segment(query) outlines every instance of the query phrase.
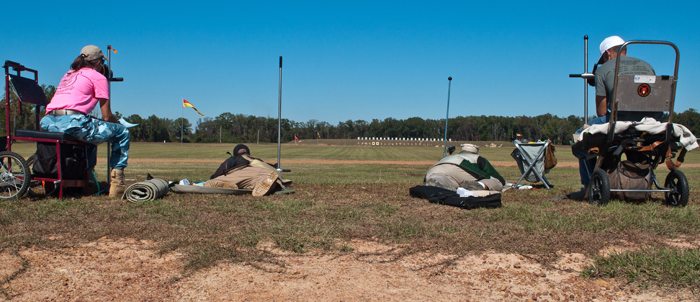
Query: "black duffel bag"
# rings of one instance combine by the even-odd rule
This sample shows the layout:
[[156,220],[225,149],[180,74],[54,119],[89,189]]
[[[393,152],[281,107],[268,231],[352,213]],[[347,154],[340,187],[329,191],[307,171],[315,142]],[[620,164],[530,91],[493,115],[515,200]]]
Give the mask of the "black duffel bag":
[[461,197],[454,191],[432,186],[416,186],[409,189],[410,196],[426,199],[433,203],[448,205],[458,207],[465,209],[484,208],[494,208],[502,206],[500,193],[493,194],[482,197],[470,196],[472,197]]

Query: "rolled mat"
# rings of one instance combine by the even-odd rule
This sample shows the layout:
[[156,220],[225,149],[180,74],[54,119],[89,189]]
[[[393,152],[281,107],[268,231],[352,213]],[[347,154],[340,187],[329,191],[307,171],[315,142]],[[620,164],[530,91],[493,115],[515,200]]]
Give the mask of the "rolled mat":
[[175,193],[186,193],[209,194],[228,194],[239,195],[252,194],[253,189],[235,189],[221,188],[207,187],[196,185],[174,185],[169,189]]
[[126,199],[131,202],[150,201],[154,200],[161,197],[165,195],[169,192],[168,182],[158,178],[154,178],[149,180],[144,181],[133,184],[127,188],[121,199]]

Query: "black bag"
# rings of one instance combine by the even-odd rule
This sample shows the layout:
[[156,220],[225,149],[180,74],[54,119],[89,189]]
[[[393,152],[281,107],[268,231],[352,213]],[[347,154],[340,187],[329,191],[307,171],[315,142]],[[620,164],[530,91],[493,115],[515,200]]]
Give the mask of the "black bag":
[[[644,190],[649,190],[652,185],[650,164],[646,161],[640,162],[635,162],[627,160],[617,162],[615,168],[608,171],[608,175],[610,182],[610,189],[621,189]],[[622,200],[631,201],[643,201],[649,198],[651,193],[649,192],[611,192],[611,197]]]
[[[85,153],[85,147],[80,145],[68,144],[61,144],[61,154],[64,159],[62,169],[64,179],[77,180],[81,180],[85,177],[84,173],[86,168],[87,155]],[[58,170],[56,152],[56,143],[37,142],[36,160],[32,169],[33,175],[37,177],[58,178]]]
[[502,206],[501,199],[501,194],[497,193],[482,197],[477,197],[473,196],[469,197],[461,197],[454,191],[432,186],[416,186],[409,189],[409,192],[411,196],[419,198],[428,199],[431,203],[435,203],[459,207],[464,209],[485,208],[494,208]]

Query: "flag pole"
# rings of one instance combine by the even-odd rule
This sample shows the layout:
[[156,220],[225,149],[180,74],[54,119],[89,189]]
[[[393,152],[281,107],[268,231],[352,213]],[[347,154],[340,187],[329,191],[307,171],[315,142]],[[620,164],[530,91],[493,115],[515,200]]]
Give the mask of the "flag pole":
[[277,167],[278,171],[282,171],[280,159],[281,155],[281,113],[282,97],[281,92],[282,94],[282,61],[283,59],[281,55],[279,58],[279,84],[278,107],[278,146],[277,163]]
[[[109,77],[108,81],[108,97],[111,103],[112,98],[111,97],[111,83],[110,79],[112,78],[112,74],[111,57],[112,51],[111,44],[107,46],[108,51],[108,55],[107,62],[109,70],[108,74],[107,72],[107,77]],[[107,183],[111,185],[111,176],[110,172],[111,154],[112,144],[108,142],[107,147]],[[111,186],[110,189],[112,189]],[[99,183],[98,186],[99,188]]]
[[184,130],[184,97],[182,97],[182,100],[183,104],[181,104],[181,139],[181,146],[183,142]]
[[452,76],[448,77],[448,89],[447,106],[446,119],[445,123],[444,140],[444,144],[443,157],[447,156],[446,155],[447,141],[447,129],[449,113],[450,93]]

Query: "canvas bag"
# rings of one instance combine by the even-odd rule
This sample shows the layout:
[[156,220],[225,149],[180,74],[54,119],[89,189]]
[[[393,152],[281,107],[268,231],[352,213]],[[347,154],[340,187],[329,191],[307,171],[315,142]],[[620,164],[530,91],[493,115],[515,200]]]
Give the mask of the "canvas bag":
[[550,144],[547,147],[545,153],[545,169],[548,170],[554,168],[557,164],[557,159],[554,153],[555,149],[554,145],[553,145],[550,140]]
[[[610,182],[610,189],[625,189],[648,190],[650,189],[652,184],[650,164],[645,161],[637,163],[629,160],[622,161],[617,161],[617,167],[607,172]],[[611,192],[611,197],[622,200],[633,201],[642,201],[648,199],[650,196],[650,192]]]

